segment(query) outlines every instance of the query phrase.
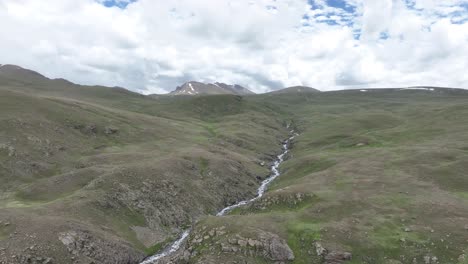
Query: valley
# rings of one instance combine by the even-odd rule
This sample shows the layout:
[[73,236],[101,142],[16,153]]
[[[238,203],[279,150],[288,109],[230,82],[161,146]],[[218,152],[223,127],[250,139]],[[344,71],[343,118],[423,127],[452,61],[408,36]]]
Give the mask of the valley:
[[[467,263],[468,225],[468,133],[468,92],[464,90],[432,87],[425,89],[375,89],[323,92],[295,86],[282,92],[262,94],[196,94],[146,96],[118,88],[77,85],[61,79],[49,79],[35,72],[11,66],[1,66],[0,71],[0,263],[138,263],[168,247],[188,228],[192,230],[178,251],[156,263],[390,263]],[[300,134],[292,140],[279,170],[281,175],[270,183],[264,195],[219,217],[217,213],[226,207],[256,196],[258,188],[270,175],[270,169],[281,152],[284,140],[290,136],[288,125]]]

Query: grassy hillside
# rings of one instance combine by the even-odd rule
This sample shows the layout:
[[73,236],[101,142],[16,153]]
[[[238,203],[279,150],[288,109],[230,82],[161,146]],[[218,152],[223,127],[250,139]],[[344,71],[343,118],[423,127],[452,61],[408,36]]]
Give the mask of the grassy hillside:
[[268,170],[259,164],[271,160],[273,154],[280,151],[281,141],[286,134],[282,119],[271,110],[263,109],[241,97],[228,95],[203,98],[171,98],[153,99],[117,89],[79,86],[67,83],[63,87],[55,86],[55,81],[44,79],[36,80],[32,83],[16,82],[0,79],[0,247],[7,251],[0,253],[0,262],[13,263],[29,263],[28,258],[50,259],[55,263],[90,263],[134,263],[167,244],[182,230],[200,218],[242,198],[253,195],[260,180],[268,175]]
[[283,175],[273,183],[268,194],[253,204],[222,218],[207,218],[197,226],[194,236],[223,228],[222,235],[215,235],[206,242],[197,243],[193,237],[189,243],[197,247],[193,258],[195,263],[226,263],[230,260],[246,260],[250,263],[269,263],[274,262],[268,254],[265,258],[265,250],[254,243],[245,245],[238,241],[260,241],[264,232],[275,233],[285,240],[294,253],[294,260],[290,263],[341,263],[351,255],[351,259],[346,263],[465,263],[468,238],[468,178],[465,173],[468,169],[468,116],[468,93],[459,90],[413,91],[388,90],[366,92],[348,91],[297,96],[293,94],[270,97],[258,96],[249,99],[258,103],[267,100],[282,110],[284,116],[292,117],[300,134],[294,142],[292,152],[282,168]]

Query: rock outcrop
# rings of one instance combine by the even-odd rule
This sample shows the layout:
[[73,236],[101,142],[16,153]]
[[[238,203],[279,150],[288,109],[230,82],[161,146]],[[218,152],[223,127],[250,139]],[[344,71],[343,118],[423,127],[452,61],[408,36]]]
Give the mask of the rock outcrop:
[[60,233],[57,238],[65,245],[71,255],[71,260],[86,257],[89,261],[89,263],[123,263],[131,263],[140,262],[145,257],[144,254],[135,250],[129,245],[127,246],[123,243],[116,243],[104,240],[97,237],[86,231],[82,231],[70,230],[71,231]]
[[223,226],[219,227],[210,229],[206,227],[194,231],[187,242],[184,250],[182,250],[177,254],[168,259],[164,259],[159,263],[186,263],[195,260],[199,263],[216,263],[215,258],[219,259],[220,255],[227,259],[233,259],[237,257],[248,258],[262,258],[270,262],[277,263],[287,263],[295,259],[293,252],[284,239],[280,238],[277,234],[260,230],[248,230],[252,234],[247,235],[243,235],[231,233]]
[[323,264],[339,264],[343,263],[352,259],[352,254],[348,252],[338,251],[332,251],[327,249],[319,242],[315,242],[314,245],[317,256],[321,258]]

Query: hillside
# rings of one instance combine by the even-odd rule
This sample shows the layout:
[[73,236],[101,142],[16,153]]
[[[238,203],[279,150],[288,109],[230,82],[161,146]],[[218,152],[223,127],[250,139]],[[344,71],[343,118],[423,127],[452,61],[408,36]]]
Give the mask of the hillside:
[[[283,173],[273,184],[265,197],[222,218],[209,217],[198,224],[193,236],[189,240],[186,250],[197,260],[193,263],[226,263],[230,261],[253,263],[274,263],[269,254],[265,238],[276,234],[286,241],[295,258],[288,263],[465,263],[468,211],[467,195],[468,180],[463,173],[468,169],[467,134],[463,131],[467,130],[468,94],[464,89],[437,89],[430,90],[375,89],[364,93],[358,90],[340,91],[306,95],[284,94],[269,98],[270,102],[283,109],[284,116],[291,117],[300,134],[294,141],[289,158],[281,169]],[[263,98],[251,98],[261,104]],[[196,238],[205,236],[210,238],[201,241]],[[214,245],[222,245],[220,250]],[[216,235],[222,229],[222,235]]]
[[29,258],[51,259],[55,263],[135,263],[162,247],[188,225],[236,200],[253,194],[259,181],[267,175],[267,169],[259,165],[260,161],[267,162],[275,152],[280,150],[280,142],[286,132],[282,128],[282,121],[271,112],[235,96],[221,95],[210,98],[169,98],[157,100],[113,88],[77,86],[67,84],[61,87],[52,80],[41,77],[38,85],[2,77],[0,81],[1,132],[0,143],[0,249],[0,262],[13,263],[29,263]]
[[[430,87],[349,90],[329,92],[301,92],[297,87],[288,92],[248,96],[225,94],[198,96],[144,96],[119,88],[81,86],[62,80],[52,80],[34,72],[14,66],[0,66],[0,263],[136,263],[170,245],[185,230],[192,229],[180,251],[158,263],[466,263],[468,232],[468,147],[468,94],[467,90]],[[213,216],[226,206],[254,197],[260,184],[269,174],[270,166],[281,151],[283,141],[290,136],[290,128],[298,132],[280,169],[282,174],[273,182],[263,197],[220,217]]]
[[212,84],[208,84],[197,82],[188,82],[178,87],[172,92],[169,94],[176,95],[208,95],[223,94],[246,95],[254,94],[253,92],[239,85],[229,85],[222,83],[217,82]]
[[318,90],[310,87],[302,86],[292,86],[294,87],[289,87],[277,90],[267,93],[268,94],[279,94],[296,93],[316,93],[321,92]]

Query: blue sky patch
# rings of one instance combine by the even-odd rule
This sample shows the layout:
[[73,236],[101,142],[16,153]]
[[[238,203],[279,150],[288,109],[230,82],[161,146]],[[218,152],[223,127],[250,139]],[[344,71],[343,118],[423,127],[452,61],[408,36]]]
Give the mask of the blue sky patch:
[[331,7],[340,8],[346,11],[346,12],[353,13],[356,11],[356,7],[349,4],[346,1],[342,0],[327,0],[327,5]]
[[388,32],[386,30],[385,32],[381,32],[379,36],[380,39],[383,40],[389,39],[389,37],[390,37]]
[[105,1],[101,1],[104,6],[109,7],[117,7],[123,9],[127,7],[130,4],[137,1],[138,0],[103,0]]
[[357,7],[350,4],[344,0],[327,0],[325,1],[307,0],[311,10],[320,10],[322,11],[312,17],[303,17],[303,20],[307,20],[316,22],[321,23],[325,23],[329,25],[336,25],[347,26],[352,27],[354,24],[354,20],[357,15]]

